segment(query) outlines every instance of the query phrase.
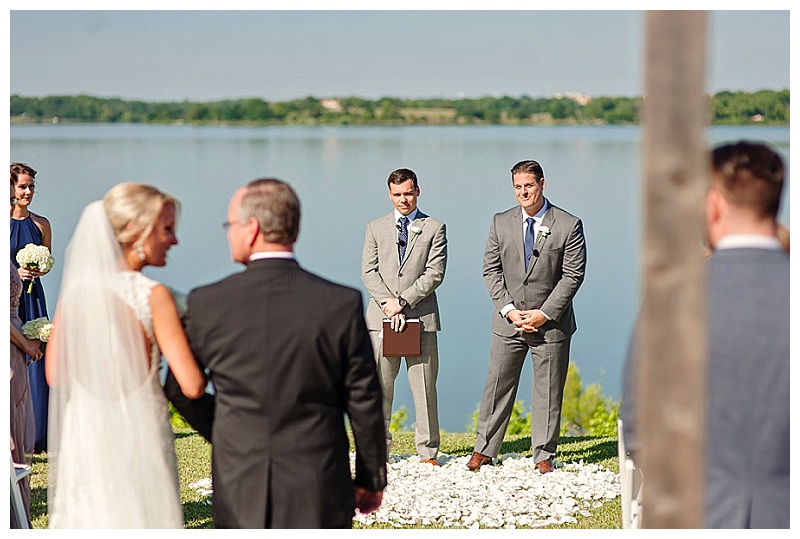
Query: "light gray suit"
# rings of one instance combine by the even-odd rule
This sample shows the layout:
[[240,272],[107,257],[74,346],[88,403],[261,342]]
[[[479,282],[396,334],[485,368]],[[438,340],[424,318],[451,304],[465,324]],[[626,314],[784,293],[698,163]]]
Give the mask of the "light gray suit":
[[395,379],[399,371],[401,358],[382,356],[382,321],[384,317],[380,304],[383,299],[403,297],[409,304],[404,310],[406,318],[420,318],[422,325],[421,356],[406,357],[409,384],[414,400],[416,419],[416,444],[419,455],[424,459],[437,457],[440,437],[437,406],[436,380],[438,373],[438,349],[436,332],[440,330],[439,310],[435,291],[444,279],[447,255],[446,225],[418,211],[417,216],[410,226],[419,228],[421,233],[415,234],[409,229],[409,239],[404,260],[400,263],[398,251],[398,232],[394,211],[367,224],[362,258],[362,279],[370,295],[366,313],[366,319],[373,345],[384,397],[383,410],[386,423],[387,449],[392,440],[388,429],[391,418]]
[[[495,308],[492,324],[489,373],[482,398],[477,427],[476,452],[493,457],[499,453],[516,396],[521,371],[526,355],[530,349],[533,364],[533,382],[531,408],[532,420],[532,450],[535,463],[553,457],[558,446],[563,389],[568,367],[571,336],[577,330],[572,301],[585,277],[586,249],[582,223],[580,219],[551,204],[544,214],[529,268],[525,271],[522,208],[518,206],[494,215],[483,259],[483,276]],[[531,334],[518,333],[513,324],[500,314],[501,309],[510,303],[520,310],[539,309],[551,318]],[[547,227],[550,234],[542,234],[542,227]]]

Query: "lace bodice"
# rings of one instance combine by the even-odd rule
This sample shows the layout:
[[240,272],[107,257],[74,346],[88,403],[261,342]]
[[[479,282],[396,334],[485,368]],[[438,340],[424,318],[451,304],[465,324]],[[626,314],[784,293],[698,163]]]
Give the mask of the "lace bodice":
[[154,334],[152,322],[152,314],[150,306],[150,296],[152,289],[158,282],[145,276],[139,272],[127,271],[119,274],[117,290],[120,296],[133,310],[151,344],[151,359],[155,365],[160,362],[160,352]]
[[10,315],[12,322],[19,321],[18,309],[23,286],[22,282],[19,277],[17,269],[12,263],[10,266]]

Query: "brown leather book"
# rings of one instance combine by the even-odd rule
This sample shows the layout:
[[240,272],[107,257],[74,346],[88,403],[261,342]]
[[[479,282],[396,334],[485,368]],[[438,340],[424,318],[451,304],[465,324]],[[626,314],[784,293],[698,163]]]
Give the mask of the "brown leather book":
[[419,319],[406,319],[407,324],[403,331],[398,333],[391,328],[390,320],[384,318],[383,323],[383,356],[388,357],[419,356],[421,352],[421,324]]

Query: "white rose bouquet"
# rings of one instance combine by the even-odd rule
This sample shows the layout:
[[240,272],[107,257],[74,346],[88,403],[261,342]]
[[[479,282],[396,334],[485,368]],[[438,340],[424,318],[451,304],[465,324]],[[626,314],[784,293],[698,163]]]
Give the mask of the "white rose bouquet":
[[42,344],[41,348],[44,353],[45,344],[49,341],[53,326],[47,317],[40,317],[26,322],[22,327],[22,333],[28,340],[39,340]]
[[[17,252],[16,259],[19,265],[28,269],[34,269],[39,271],[41,275],[47,274],[53,267],[55,260],[46,246],[29,243]],[[31,293],[35,279],[31,279],[26,293]]]

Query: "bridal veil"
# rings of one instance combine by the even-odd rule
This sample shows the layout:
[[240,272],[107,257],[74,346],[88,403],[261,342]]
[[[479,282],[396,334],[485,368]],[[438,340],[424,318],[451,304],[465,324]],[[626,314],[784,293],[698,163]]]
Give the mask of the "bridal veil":
[[128,270],[101,201],[96,201],[85,207],[66,251],[61,287],[54,322],[54,337],[48,345],[48,361],[53,361],[54,375],[51,380],[48,466],[49,470],[48,498],[51,527],[82,528],[161,528],[182,526],[183,520],[178,488],[173,435],[169,425],[167,407],[140,322],[120,289],[122,277]]

